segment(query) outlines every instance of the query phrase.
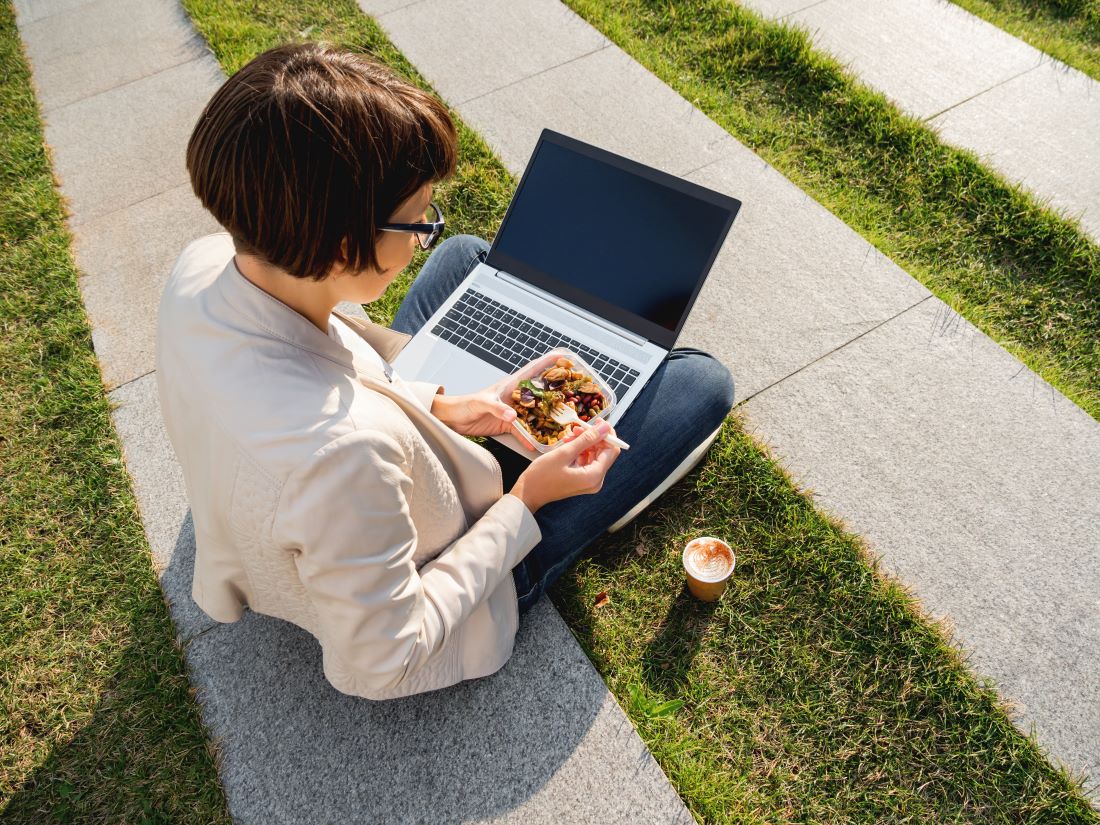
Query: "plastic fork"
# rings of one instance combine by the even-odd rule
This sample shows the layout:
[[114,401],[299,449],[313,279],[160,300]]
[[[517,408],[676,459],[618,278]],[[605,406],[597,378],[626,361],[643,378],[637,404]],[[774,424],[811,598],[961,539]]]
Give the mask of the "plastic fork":
[[[556,423],[563,426],[568,426],[572,424],[578,424],[589,429],[593,426],[590,422],[582,421],[578,416],[574,409],[563,403],[558,403],[551,412],[551,416]],[[605,440],[616,445],[623,450],[629,449],[629,444],[612,435],[606,435]]]

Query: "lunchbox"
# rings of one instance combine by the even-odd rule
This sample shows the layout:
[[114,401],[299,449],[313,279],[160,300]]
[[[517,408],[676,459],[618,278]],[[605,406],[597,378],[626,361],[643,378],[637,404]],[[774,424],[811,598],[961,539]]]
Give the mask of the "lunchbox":
[[[563,348],[555,348],[523,367],[512,376],[512,380],[506,386],[500,397],[504,403],[511,405],[513,391],[521,381],[533,379],[550,366],[559,358],[564,357],[573,362],[573,369],[590,376],[600,389],[607,403],[605,407],[593,418],[606,418],[615,407],[616,399],[614,392],[591,365],[573,351]],[[549,452],[564,442],[559,441],[552,445],[542,445],[518,420],[513,424],[511,432],[517,437],[524,440],[541,453]]]

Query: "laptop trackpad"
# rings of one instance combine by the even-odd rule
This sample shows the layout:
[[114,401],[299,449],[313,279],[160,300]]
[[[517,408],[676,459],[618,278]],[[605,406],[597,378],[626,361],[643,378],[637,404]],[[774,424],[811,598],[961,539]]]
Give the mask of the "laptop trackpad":
[[443,385],[447,395],[458,395],[470,393],[483,389],[504,377],[505,373],[474,356],[452,347],[440,348],[446,355],[413,379]]

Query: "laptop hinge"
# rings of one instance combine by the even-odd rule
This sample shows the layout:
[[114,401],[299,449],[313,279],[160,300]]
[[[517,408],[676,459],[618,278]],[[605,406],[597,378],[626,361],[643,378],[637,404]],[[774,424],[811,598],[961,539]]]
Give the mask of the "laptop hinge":
[[600,317],[582,309],[573,304],[536,287],[501,270],[496,270],[496,275],[510,285],[543,299],[564,310],[581,317],[597,326],[638,346],[643,346],[647,343],[647,339],[615,325]]

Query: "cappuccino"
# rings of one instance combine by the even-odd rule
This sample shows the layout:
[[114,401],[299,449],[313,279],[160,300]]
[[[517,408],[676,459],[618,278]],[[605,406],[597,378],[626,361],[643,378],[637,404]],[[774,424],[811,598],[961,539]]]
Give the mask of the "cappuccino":
[[693,595],[704,601],[713,601],[718,599],[726,589],[728,578],[732,574],[735,564],[734,553],[727,543],[713,537],[700,537],[689,542],[685,547],[683,554],[683,563],[687,576],[688,586]]

